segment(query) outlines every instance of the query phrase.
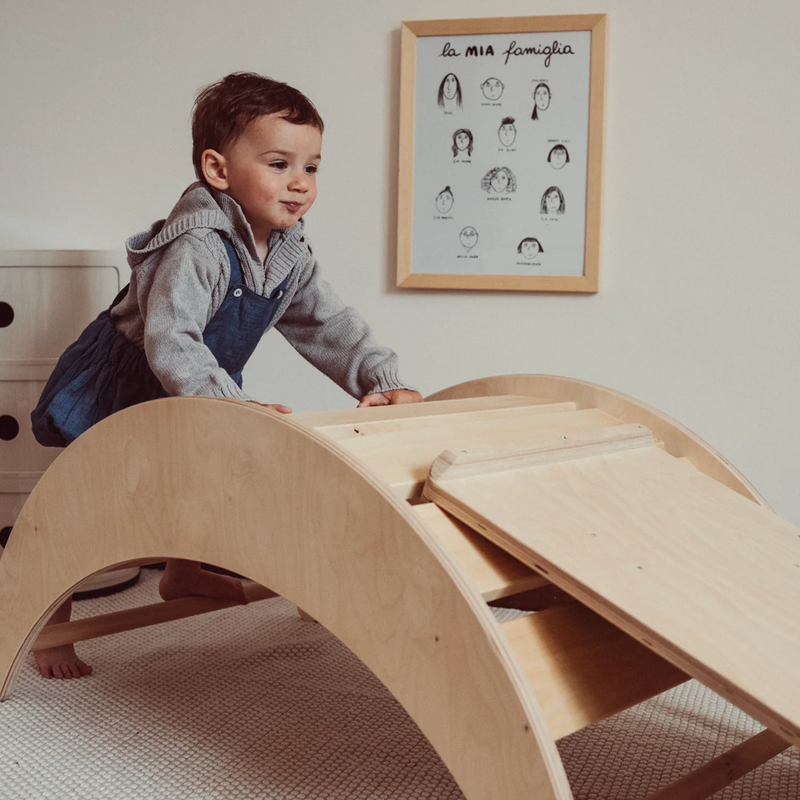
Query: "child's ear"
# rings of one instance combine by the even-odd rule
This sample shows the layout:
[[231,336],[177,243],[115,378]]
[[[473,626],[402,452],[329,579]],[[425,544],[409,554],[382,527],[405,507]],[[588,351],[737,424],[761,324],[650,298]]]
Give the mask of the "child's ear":
[[214,188],[221,191],[226,191],[229,187],[229,182],[227,176],[227,167],[225,157],[213,149],[206,149],[201,156],[201,166],[203,174],[207,183]]

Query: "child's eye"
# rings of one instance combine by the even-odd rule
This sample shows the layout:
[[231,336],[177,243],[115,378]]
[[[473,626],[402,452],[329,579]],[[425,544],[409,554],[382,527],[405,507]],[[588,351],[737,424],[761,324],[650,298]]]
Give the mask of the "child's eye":
[[319,165],[308,165],[305,171],[310,174],[314,174],[318,173],[319,169]]
[[282,160],[270,162],[269,166],[275,169],[281,170],[285,170],[288,166],[287,162]]

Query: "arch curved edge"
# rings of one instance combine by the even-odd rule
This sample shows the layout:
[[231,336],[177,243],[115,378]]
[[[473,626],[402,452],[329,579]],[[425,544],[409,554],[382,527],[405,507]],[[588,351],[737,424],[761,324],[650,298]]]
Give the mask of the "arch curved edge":
[[573,401],[578,409],[597,408],[627,423],[645,424],[664,444],[664,449],[673,456],[687,458],[698,470],[769,510],[775,511],[745,476],[711,446],[688,428],[655,408],[619,391],[580,379],[544,374],[510,374],[489,377],[462,382],[437,392],[424,399],[431,401],[508,394],[526,395],[549,398],[558,401]]
[[186,558],[221,565],[271,588],[303,608],[356,653],[407,710],[444,761],[469,800],[528,800],[568,800],[572,797],[557,750],[523,672],[487,606],[418,516],[367,468],[332,441],[283,416],[257,406],[199,398],[168,398],[125,409],[94,427],[63,452],[34,489],[19,518],[20,529],[0,563],[0,674],[6,694],[33,636],[62,598],[85,577],[108,566],[154,556]]

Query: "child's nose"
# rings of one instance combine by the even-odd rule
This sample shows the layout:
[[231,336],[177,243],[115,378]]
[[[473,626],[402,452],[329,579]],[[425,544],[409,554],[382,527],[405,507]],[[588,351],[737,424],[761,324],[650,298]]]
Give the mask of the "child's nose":
[[289,184],[289,188],[294,191],[307,191],[309,179],[308,174],[304,171],[292,172]]

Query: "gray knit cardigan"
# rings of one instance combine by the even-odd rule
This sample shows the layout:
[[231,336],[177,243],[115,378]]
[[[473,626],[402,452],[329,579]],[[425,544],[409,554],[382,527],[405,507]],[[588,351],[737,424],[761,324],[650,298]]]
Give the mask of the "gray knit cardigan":
[[228,234],[240,259],[247,287],[266,297],[289,275],[287,286],[272,323],[302,356],[357,399],[369,393],[410,387],[399,379],[397,354],[377,344],[368,325],[354,309],[345,306],[321,275],[306,239],[302,219],[289,229],[272,231],[265,265],[258,258],[253,233],[240,206],[229,196],[196,182],[185,191],[167,219],[154,223],[147,231],[133,236],[127,241],[128,261],[132,271],[128,295],[110,312],[117,330],[146,352],[149,364],[169,395],[204,395],[251,400],[219,365],[203,341],[203,330],[220,307],[230,286],[230,263],[219,233]]

